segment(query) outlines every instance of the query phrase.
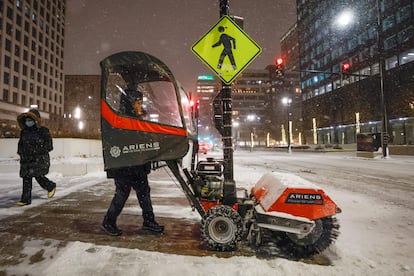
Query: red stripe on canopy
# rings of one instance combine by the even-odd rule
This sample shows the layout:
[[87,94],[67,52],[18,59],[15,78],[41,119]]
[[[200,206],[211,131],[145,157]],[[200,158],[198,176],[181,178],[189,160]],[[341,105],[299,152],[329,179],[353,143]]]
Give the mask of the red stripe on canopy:
[[131,130],[135,130],[139,131],[156,133],[174,135],[183,136],[187,136],[188,134],[187,130],[180,128],[162,125],[150,122],[120,116],[113,112],[112,110],[102,98],[101,101],[101,114],[104,119],[112,126],[116,128]]

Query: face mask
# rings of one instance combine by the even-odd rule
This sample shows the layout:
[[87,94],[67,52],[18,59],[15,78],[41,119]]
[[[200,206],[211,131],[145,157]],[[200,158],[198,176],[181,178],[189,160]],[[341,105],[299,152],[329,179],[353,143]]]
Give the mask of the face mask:
[[33,121],[26,121],[25,124],[27,127],[31,127],[36,123]]

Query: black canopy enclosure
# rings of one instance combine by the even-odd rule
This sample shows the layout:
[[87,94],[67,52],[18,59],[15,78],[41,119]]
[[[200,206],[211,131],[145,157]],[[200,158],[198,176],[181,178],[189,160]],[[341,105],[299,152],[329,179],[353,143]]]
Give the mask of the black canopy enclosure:
[[[175,79],[172,73],[164,63],[155,57],[142,52],[127,51],[114,54],[104,59],[100,64],[102,72],[101,77],[101,119],[102,141],[105,170],[121,167],[145,164],[150,161],[160,161],[177,160],[184,157],[189,149],[189,141],[196,138],[196,133],[191,113],[191,108],[188,96]],[[142,100],[143,114],[138,117],[132,111],[132,104],[138,99]]]

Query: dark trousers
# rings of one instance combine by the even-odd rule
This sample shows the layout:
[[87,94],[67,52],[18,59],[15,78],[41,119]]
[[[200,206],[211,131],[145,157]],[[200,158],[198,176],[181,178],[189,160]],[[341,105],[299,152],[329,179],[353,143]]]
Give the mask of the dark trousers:
[[[25,176],[27,177],[23,177],[23,190],[22,194],[21,199],[22,202],[31,203],[31,201],[32,181],[33,177],[31,177]],[[36,176],[34,177],[39,184],[43,189],[48,191],[48,192],[52,190],[56,187],[56,184],[44,176]]]
[[141,208],[144,221],[154,221],[154,216],[150,194],[150,188],[148,182],[147,174],[143,171],[137,175],[132,176],[130,175],[119,175],[115,177],[115,184],[116,188],[115,193],[109,208],[106,215],[104,219],[106,223],[116,225],[116,221],[118,216],[120,215],[129,196],[132,187],[135,190],[138,201]]

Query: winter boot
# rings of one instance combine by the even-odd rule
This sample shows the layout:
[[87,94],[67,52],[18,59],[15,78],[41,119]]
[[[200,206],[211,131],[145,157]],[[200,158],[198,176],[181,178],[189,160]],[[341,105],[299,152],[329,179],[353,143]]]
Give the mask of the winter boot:
[[15,204],[19,206],[24,206],[32,204],[30,203],[32,202],[21,201],[23,200],[19,201]]
[[47,193],[48,198],[52,198],[54,195],[56,191],[56,184],[55,184],[52,190],[48,191],[48,195]]
[[107,234],[113,236],[118,236],[122,235],[122,230],[119,229],[116,225],[116,223],[111,223],[106,220],[106,218],[105,218],[101,226],[101,230],[102,230]]
[[16,203],[19,206],[31,205],[31,200],[32,182],[32,178],[30,177],[24,177],[23,180],[23,189],[21,197],[21,200]]
[[164,229],[164,226],[160,225],[155,221],[144,221],[143,224],[142,229],[145,230],[155,233],[163,233]]
[[151,211],[147,212],[144,212],[143,215],[144,222],[143,223],[142,229],[145,230],[155,233],[163,233],[164,229],[164,226],[160,225],[155,221],[155,217],[153,212]]

